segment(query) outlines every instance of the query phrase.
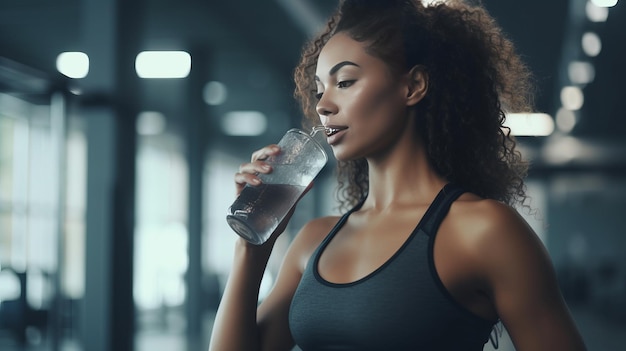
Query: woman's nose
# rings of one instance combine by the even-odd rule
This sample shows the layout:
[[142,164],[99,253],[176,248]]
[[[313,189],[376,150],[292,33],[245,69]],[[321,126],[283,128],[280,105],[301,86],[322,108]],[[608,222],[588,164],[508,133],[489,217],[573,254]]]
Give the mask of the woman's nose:
[[327,117],[337,112],[337,108],[336,104],[332,103],[332,102],[327,93],[321,95],[321,97],[318,102],[316,106],[316,111],[320,117],[325,116]]

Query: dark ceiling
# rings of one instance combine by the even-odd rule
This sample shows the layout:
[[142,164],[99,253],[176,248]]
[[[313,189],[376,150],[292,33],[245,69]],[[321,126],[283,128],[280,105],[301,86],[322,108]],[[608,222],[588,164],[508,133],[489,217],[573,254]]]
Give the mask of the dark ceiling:
[[[302,45],[310,36],[311,28],[320,24],[336,5],[336,0],[241,0],[237,1],[195,0],[143,0],[139,12],[143,17],[140,50],[187,49],[194,48],[209,53],[211,65],[208,78],[224,82],[229,89],[229,98],[225,104],[214,109],[214,114],[218,115],[234,109],[255,109],[263,111],[285,130],[288,124],[296,124],[299,117],[292,95],[293,86],[291,76]],[[623,2],[611,8],[607,23],[587,23],[575,21],[585,0],[540,0],[518,1],[483,0],[484,4],[514,42],[535,74],[538,85],[537,109],[554,115],[560,103],[559,92],[564,83],[563,66],[570,59],[583,59],[583,53],[564,58],[564,52],[573,52],[567,38],[587,28],[595,30],[602,39],[602,51],[599,56],[590,59],[596,68],[596,80],[584,87],[585,104],[580,113],[580,122],[572,132],[577,137],[620,141],[626,133],[626,115],[622,107],[623,93],[622,82],[626,81],[625,65],[626,21]],[[62,51],[80,51],[84,41],[82,16],[94,0],[24,0],[0,2],[0,56],[22,63],[57,78],[55,57]],[[179,83],[151,82],[142,83],[142,106],[148,110],[159,110],[171,119],[174,129],[177,112],[184,97]]]

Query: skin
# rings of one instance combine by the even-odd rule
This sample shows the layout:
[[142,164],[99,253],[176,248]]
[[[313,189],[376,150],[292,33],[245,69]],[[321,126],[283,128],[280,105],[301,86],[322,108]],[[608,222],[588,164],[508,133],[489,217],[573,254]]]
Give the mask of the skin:
[[[401,76],[394,76],[383,61],[367,53],[363,45],[342,32],[330,39],[320,54],[315,77],[320,98],[317,109],[322,124],[343,129],[339,134],[327,138],[336,158],[343,161],[365,156],[369,165],[370,192],[362,207],[353,214],[321,255],[318,270],[322,277],[331,282],[346,283],[360,279],[378,268],[400,248],[446,181],[436,173],[427,160],[424,145],[414,132],[415,117],[409,108],[419,102],[428,92],[428,77],[418,66]],[[545,249],[533,231],[514,209],[501,203],[466,193],[453,203],[438,232],[434,247],[435,267],[444,285],[456,300],[476,315],[491,320],[501,318],[518,350],[585,350],[584,345],[558,289],[553,268]],[[290,350],[294,344],[288,325],[289,306],[309,258],[340,217],[331,217],[313,219],[303,227],[293,241],[285,256],[274,288],[257,309],[257,303],[260,281],[276,239],[284,229],[286,221],[265,245],[253,246],[240,239],[236,245],[233,269],[218,311],[209,350]],[[261,160],[280,151],[274,144],[253,152],[251,162],[242,164],[235,178],[237,193],[247,184],[258,185],[260,179],[254,174],[271,172],[271,168]]]

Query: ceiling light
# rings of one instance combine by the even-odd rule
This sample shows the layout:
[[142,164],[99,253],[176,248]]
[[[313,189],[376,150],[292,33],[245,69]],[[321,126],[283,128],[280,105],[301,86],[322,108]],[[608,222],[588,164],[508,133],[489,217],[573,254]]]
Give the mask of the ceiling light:
[[576,84],[587,84],[593,81],[595,77],[595,69],[593,65],[588,62],[575,61],[568,64],[568,75],[571,83]]
[[604,7],[600,7],[596,5],[592,2],[587,2],[585,9],[586,14],[588,19],[592,22],[604,22],[607,20],[608,16],[608,8]]
[[225,134],[233,136],[255,136],[263,134],[267,128],[267,117],[262,112],[256,111],[233,111],[224,115],[221,122],[222,129]]
[[575,112],[568,110],[564,108],[560,108],[556,114],[556,125],[559,130],[564,133],[570,133],[573,129],[577,123],[577,118]]
[[585,32],[582,37],[582,46],[583,50],[587,56],[593,57],[597,56],[601,52],[602,46],[601,39],[596,33],[592,32]]
[[189,53],[182,51],[143,51],[137,55],[135,63],[136,72],[140,78],[184,78],[189,75],[191,68],[191,57]]
[[561,102],[563,107],[571,111],[575,111],[581,109],[583,105],[584,101],[584,96],[582,91],[579,87],[573,86],[567,86],[562,89],[560,95]]
[[63,52],[57,56],[56,65],[58,71],[64,75],[70,78],[78,79],[86,77],[89,71],[89,59],[88,55],[82,52]]
[[618,2],[618,0],[591,0],[591,2],[595,5],[599,7],[611,7],[615,6]]
[[504,125],[511,129],[511,134],[518,136],[549,136],[554,130],[554,122],[551,116],[545,113],[511,113],[506,115]]

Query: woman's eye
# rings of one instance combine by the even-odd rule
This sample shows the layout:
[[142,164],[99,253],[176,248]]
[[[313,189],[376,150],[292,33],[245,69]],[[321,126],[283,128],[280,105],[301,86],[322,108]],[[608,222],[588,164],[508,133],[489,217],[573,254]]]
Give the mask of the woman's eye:
[[321,92],[317,93],[314,94],[316,95],[314,95],[317,100],[320,100],[322,97],[323,93]]
[[337,83],[337,87],[340,88],[346,88],[350,86],[354,83],[354,80],[347,80],[345,81],[341,81]]

